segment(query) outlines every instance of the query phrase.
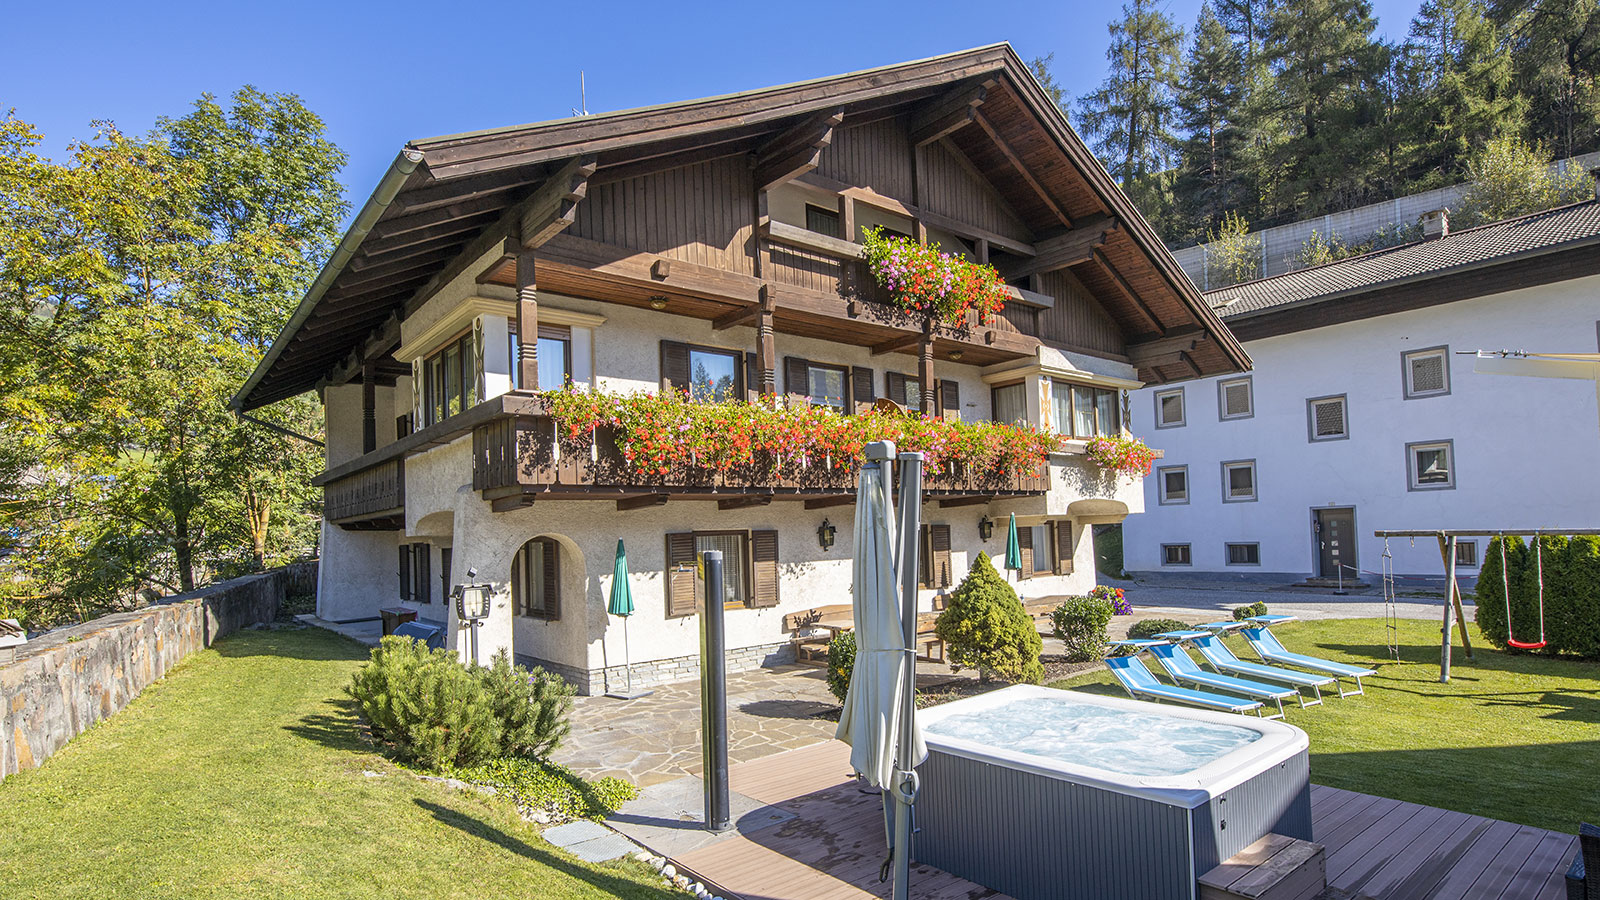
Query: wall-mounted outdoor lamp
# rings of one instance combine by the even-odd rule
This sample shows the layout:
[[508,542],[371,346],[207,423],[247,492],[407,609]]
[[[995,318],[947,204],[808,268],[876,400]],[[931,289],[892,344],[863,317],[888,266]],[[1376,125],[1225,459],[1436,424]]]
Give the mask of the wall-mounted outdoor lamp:
[[654,295],[649,298],[649,304],[652,309],[657,310],[662,310],[666,308],[668,302],[667,297],[660,295]]
[[830,549],[834,545],[836,530],[826,518],[817,530],[818,539],[820,547],[825,551]]
[[994,524],[991,518],[985,515],[980,518],[978,525],[978,532],[981,540],[985,542],[989,541],[993,534]]

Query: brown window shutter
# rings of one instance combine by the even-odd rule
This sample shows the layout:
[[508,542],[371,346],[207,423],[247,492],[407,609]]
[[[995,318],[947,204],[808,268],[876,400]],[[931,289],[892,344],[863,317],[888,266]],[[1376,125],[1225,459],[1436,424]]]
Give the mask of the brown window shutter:
[[959,421],[961,417],[961,407],[959,385],[955,380],[942,380],[939,387],[941,409],[943,418],[949,421]]
[[690,386],[689,353],[688,345],[678,342],[663,340],[660,345],[661,361],[661,387],[663,391],[674,389],[687,392]]
[[792,356],[785,358],[785,391],[790,395],[803,399],[809,397],[809,360]]
[[552,622],[560,618],[559,563],[559,544],[553,540],[545,540],[543,558],[543,587],[546,603],[545,617]]
[[759,396],[761,388],[761,374],[758,364],[758,354],[751,352],[745,352],[744,357],[743,375],[744,379],[744,394],[748,400],[754,400]]
[[847,410],[860,414],[870,410],[876,398],[873,380],[874,373],[872,369],[864,367],[854,367],[851,371],[852,402],[847,405]]
[[778,554],[778,533],[774,530],[757,530],[751,532],[750,540],[752,583],[751,606],[758,608],[769,608],[777,606],[779,601]]
[[431,587],[431,545],[426,543],[420,543],[412,545],[416,555],[413,564],[414,585],[413,589],[415,602],[424,604],[432,602]]
[[903,374],[889,371],[886,375],[886,386],[888,399],[901,406],[905,406],[907,397],[906,388],[907,377]]
[[411,552],[411,545],[403,544],[398,546],[398,563],[399,597],[401,601],[410,601],[412,597],[412,586],[410,570]]
[[1018,533],[1021,562],[1021,570],[1018,578],[1031,578],[1035,572],[1034,559],[1034,549],[1032,545],[1033,532],[1031,527],[1019,526]]
[[931,526],[929,546],[933,580],[931,586],[937,588],[949,587],[952,583],[951,546],[950,526],[946,524],[935,524]]
[[690,532],[666,534],[666,617],[678,617],[692,615],[695,611],[695,586],[696,568],[694,535]]
[[1065,575],[1073,573],[1073,554],[1072,523],[1067,520],[1060,520],[1052,523],[1052,530],[1055,546],[1055,559],[1054,572],[1058,575]]

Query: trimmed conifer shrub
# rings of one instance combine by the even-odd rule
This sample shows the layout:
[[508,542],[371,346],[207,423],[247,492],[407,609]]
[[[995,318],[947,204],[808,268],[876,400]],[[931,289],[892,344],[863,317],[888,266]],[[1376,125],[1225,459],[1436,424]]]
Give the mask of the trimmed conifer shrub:
[[501,727],[499,755],[507,757],[545,758],[554,751],[571,729],[567,719],[572,703],[573,688],[558,676],[540,669],[531,670],[512,664],[507,653],[503,650],[496,654],[490,666],[477,669],[476,673]]
[[1030,616],[1024,610],[1015,593],[995,569],[987,554],[978,552],[967,576],[950,596],[948,605],[936,622],[936,632],[945,645],[954,672],[968,667],[978,669],[981,677],[992,674],[1012,683],[1039,683],[1044,675],[1040,657],[1042,642]]
[[843,631],[834,635],[828,646],[828,663],[826,680],[830,691],[842,704],[846,698],[856,655],[856,639],[853,631]]
[[1068,598],[1051,613],[1054,636],[1063,641],[1066,661],[1081,662],[1099,659],[1103,656],[1108,639],[1107,628],[1115,612],[1111,602],[1104,599],[1080,596]]
[[[1542,566],[1545,652],[1600,657],[1600,537],[1545,535],[1539,538],[1539,552],[1516,536],[1491,539],[1485,551],[1476,586],[1476,622],[1488,641],[1502,649],[1508,649],[1507,640],[1511,634],[1521,641],[1536,641],[1540,635],[1540,571]],[[1508,631],[1505,583],[1510,583],[1511,623]],[[1501,544],[1504,539],[1506,575],[1502,575]]]

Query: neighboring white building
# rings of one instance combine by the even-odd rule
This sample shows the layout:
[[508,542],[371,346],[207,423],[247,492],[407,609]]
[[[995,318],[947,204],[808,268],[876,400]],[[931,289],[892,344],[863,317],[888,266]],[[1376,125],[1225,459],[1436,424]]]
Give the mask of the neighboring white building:
[[[1141,511],[1140,488],[1085,461],[1085,439],[1125,431],[1126,390],[1192,375],[1155,370],[1180,354],[1207,375],[1246,371],[1249,360],[1007,45],[999,45],[882,69],[706,100],[415,142],[396,160],[333,258],[234,403],[246,410],[317,388],[326,402],[327,458],[319,615],[334,622],[370,619],[399,604],[446,626],[449,646],[466,652],[465,630],[448,598],[470,569],[493,588],[490,615],[478,631],[480,660],[501,649],[564,675],[587,693],[616,686],[622,674],[622,621],[605,613],[618,539],[625,541],[637,610],[628,628],[639,683],[692,676],[698,652],[694,566],[699,551],[725,552],[730,666],[738,668],[793,658],[786,614],[850,601],[854,472],[820,466],[750,473],[642,472],[622,459],[608,431],[592,446],[552,451],[553,415],[534,389],[566,382],[619,394],[711,387],[735,401],[775,394],[860,415],[882,397],[927,416],[1028,423],[1072,437],[1038,474],[949,469],[927,473],[923,608],[958,582],[978,553],[1004,557],[1006,517],[1017,515],[1024,545],[1020,590],[1029,597],[1086,591],[1095,581],[1091,527]],[[886,304],[860,262],[859,232],[879,224],[995,265],[1013,286],[1011,303],[993,322],[928,326]]]
[[[1145,485],[1147,512],[1124,523],[1125,567],[1131,571],[1335,578],[1341,564],[1371,583],[1381,571],[1384,544],[1374,530],[1596,527],[1600,522],[1600,446],[1594,383],[1581,380],[1518,378],[1475,372],[1474,359],[1460,352],[1502,348],[1546,352],[1594,352],[1600,333],[1600,205],[1592,201],[1463,231],[1436,236],[1408,245],[1205,294],[1254,360],[1254,372],[1140,390],[1132,400],[1132,428],[1166,453]],[[1435,541],[1391,540],[1394,571],[1403,575],[1440,576],[1444,565]],[[1458,570],[1474,576],[1488,541],[1462,539]]]

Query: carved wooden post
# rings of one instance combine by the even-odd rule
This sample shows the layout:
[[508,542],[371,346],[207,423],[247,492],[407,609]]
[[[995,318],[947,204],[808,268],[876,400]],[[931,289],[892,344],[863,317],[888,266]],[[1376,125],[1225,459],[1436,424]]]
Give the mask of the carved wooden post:
[[762,284],[759,295],[760,311],[758,321],[757,365],[760,379],[758,390],[761,395],[768,396],[776,393],[776,379],[775,370],[776,362],[775,339],[773,324],[773,315],[775,304],[770,285]]
[[516,319],[518,350],[517,372],[518,378],[517,383],[520,390],[531,391],[539,389],[538,378],[537,345],[538,337],[538,311],[535,254],[527,249],[517,254],[516,279],[517,286]]
[[371,453],[377,449],[376,421],[376,385],[377,375],[375,361],[364,361],[362,368],[362,401],[363,453]]
[[935,415],[938,411],[936,407],[936,382],[934,372],[934,351],[933,324],[931,318],[924,322],[924,332],[921,345],[920,363],[920,403],[921,413],[925,416]]

